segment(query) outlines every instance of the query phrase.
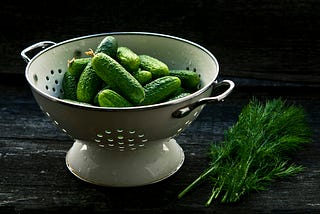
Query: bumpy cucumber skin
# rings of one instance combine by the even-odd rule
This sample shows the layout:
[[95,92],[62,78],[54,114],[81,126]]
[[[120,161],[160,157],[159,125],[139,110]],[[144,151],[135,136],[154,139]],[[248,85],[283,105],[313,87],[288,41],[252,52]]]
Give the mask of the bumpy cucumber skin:
[[98,93],[98,103],[100,107],[131,107],[132,105],[132,104],[119,94],[116,92],[110,89],[104,89]]
[[115,58],[117,54],[118,44],[118,43],[115,37],[111,36],[106,36],[99,44],[96,49],[95,51],[95,55],[96,54],[101,52],[106,54],[114,58]]
[[[176,91],[175,93],[170,96],[172,97],[180,95],[179,94],[185,93],[189,92],[188,93],[190,92],[184,88],[180,86]],[[181,82],[181,79],[180,80]]]
[[186,92],[182,92],[184,93],[181,93],[175,96],[169,98],[168,101],[174,100],[185,97],[191,94],[192,93]]
[[75,76],[77,80],[78,80],[81,74],[88,63],[89,62],[91,61],[91,58],[76,58],[78,59],[73,58],[72,60],[68,61],[68,69],[71,74]]
[[101,88],[95,96],[93,101],[93,105],[99,106],[98,99],[99,93],[104,90],[107,89],[111,89],[110,86],[106,85],[104,81],[102,81]]
[[180,78],[182,86],[183,87],[187,89],[194,90],[196,90],[200,83],[200,78],[199,74],[193,71],[189,70],[170,70],[169,73],[170,76],[175,76]]
[[141,105],[149,105],[158,103],[166,99],[176,92],[179,88],[181,85],[181,81],[178,77],[170,76],[165,76],[156,79],[149,83],[144,86],[145,90],[145,98]]
[[140,65],[140,59],[138,55],[130,49],[127,47],[118,47],[117,54],[117,59],[120,64],[128,71],[131,73],[132,73],[138,70]]
[[97,53],[92,59],[92,64],[95,71],[100,78],[104,81],[113,89],[118,93],[128,100],[131,104],[139,104],[144,100],[145,94],[143,86],[120,64],[115,60],[111,57],[103,53]]
[[135,72],[134,71],[133,76],[140,82],[141,86],[142,84],[143,86],[152,81],[152,73],[148,71],[144,70],[139,70]]
[[77,86],[77,100],[80,102],[93,103],[94,98],[98,92],[100,88],[102,82],[101,78],[97,75],[92,65],[92,62],[89,62],[82,73],[79,79]]
[[62,82],[63,96],[64,99],[77,100],[77,80],[75,76],[73,75],[67,70],[64,74]]
[[163,62],[158,59],[148,55],[139,55],[140,61],[140,67],[142,70],[146,70],[151,72],[154,79],[164,76],[168,75],[169,73],[169,69],[167,65]]

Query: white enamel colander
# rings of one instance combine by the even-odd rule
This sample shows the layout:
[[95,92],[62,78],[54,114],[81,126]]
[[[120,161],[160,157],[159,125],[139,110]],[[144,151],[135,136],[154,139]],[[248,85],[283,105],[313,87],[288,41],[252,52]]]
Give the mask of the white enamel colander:
[[[203,47],[193,42],[173,36],[155,33],[143,32],[116,32],[114,33],[104,33],[80,37],[57,43],[49,41],[39,42],[28,47],[21,52],[22,58],[28,63],[25,72],[25,76],[30,86],[35,99],[44,113],[64,132],[74,139],[74,143],[66,155],[66,165],[73,174],[84,181],[98,185],[123,187],[147,185],[163,180],[173,174],[182,166],[185,157],[182,149],[174,138],[177,136],[197,118],[206,103],[222,101],[234,88],[234,84],[231,80],[216,81],[219,70],[219,65],[213,54]],[[201,85],[198,91],[186,97],[171,101],[153,105],[121,108],[107,108],[77,104],[61,99],[63,94],[62,81],[64,73],[67,69],[67,61],[75,57],[85,57],[84,52],[96,48],[106,35],[113,35],[117,40],[119,45],[128,47],[138,54],[148,54],[161,60],[167,64],[170,69],[190,69],[200,74],[201,80]],[[211,97],[212,91],[219,86],[226,88],[220,95]],[[43,48],[31,58],[27,56],[39,48]]]

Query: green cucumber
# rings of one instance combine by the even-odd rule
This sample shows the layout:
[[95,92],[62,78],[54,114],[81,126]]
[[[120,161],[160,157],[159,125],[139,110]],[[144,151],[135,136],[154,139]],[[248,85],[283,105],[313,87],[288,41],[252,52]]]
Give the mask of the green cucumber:
[[64,99],[77,100],[77,80],[75,76],[73,75],[67,70],[64,74],[62,82],[63,96]]
[[106,85],[104,81],[102,81],[101,88],[95,96],[93,101],[93,105],[99,106],[98,100],[98,96],[100,92],[106,89],[111,89],[110,86]]
[[127,47],[118,47],[117,54],[117,59],[120,64],[128,71],[131,73],[132,73],[138,70],[140,65],[140,59],[138,55],[130,49]]
[[197,89],[200,83],[200,75],[197,73],[193,71],[189,70],[170,70],[169,73],[170,76],[174,76],[179,77],[181,81],[182,87],[187,88],[185,89],[195,90]]
[[132,104],[119,94],[116,92],[110,89],[104,89],[98,93],[98,103],[100,107],[131,107],[132,105]]
[[92,65],[97,75],[104,81],[113,89],[118,93],[127,99],[130,103],[135,104],[139,104],[144,100],[145,94],[143,86],[120,64],[114,59],[106,54],[102,53],[99,53],[94,55],[92,59]]
[[118,44],[118,43],[115,37],[108,35],[100,42],[96,49],[94,53],[96,54],[101,52],[106,54],[114,58],[115,58],[117,54]]
[[101,86],[102,81],[101,79],[96,73],[92,65],[92,62],[89,62],[80,76],[77,86],[77,101],[82,102],[91,103],[89,104],[93,103],[95,95],[96,95],[99,90]]
[[170,98],[178,96],[183,93],[191,93],[189,94],[193,93],[188,90],[180,86],[176,91],[175,93],[171,95],[168,99],[170,99]]
[[142,70],[139,69],[139,70],[133,73],[133,75],[140,83],[140,84],[144,86],[145,84],[149,83],[152,79],[152,73],[150,71]]
[[145,98],[141,105],[146,105],[155,104],[160,102],[166,99],[176,92],[180,88],[181,84],[181,80],[177,77],[171,76],[164,76],[152,81],[144,86],[145,92]]
[[92,59],[89,57],[85,58],[74,58],[70,60],[68,60],[68,69],[71,74],[75,76],[77,80],[78,80],[81,74],[88,63]]
[[192,93],[186,92],[182,92],[184,93],[181,93],[172,97],[169,98],[168,101],[175,100],[181,98],[182,98],[191,94]]
[[153,57],[149,55],[139,55],[140,59],[140,67],[142,70],[146,70],[151,72],[154,79],[164,76],[168,75],[169,73],[169,69],[167,65],[163,62],[158,59]]

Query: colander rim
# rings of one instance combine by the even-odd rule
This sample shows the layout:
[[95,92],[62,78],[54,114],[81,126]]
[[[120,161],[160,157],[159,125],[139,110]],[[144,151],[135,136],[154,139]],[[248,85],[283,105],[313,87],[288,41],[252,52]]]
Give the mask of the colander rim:
[[[180,37],[167,34],[151,32],[136,31],[128,32],[120,31],[118,32],[114,32],[98,33],[89,35],[81,36],[69,39],[57,43],[47,48],[42,50],[33,57],[31,58],[26,67],[25,72],[25,77],[28,83],[31,87],[33,91],[50,100],[51,101],[70,106],[78,108],[82,108],[101,111],[131,111],[151,109],[155,109],[174,105],[179,104],[198,96],[202,94],[210,88],[214,84],[219,73],[219,64],[215,56],[206,48],[201,45],[189,40]],[[42,91],[36,87],[32,83],[28,74],[31,64],[44,53],[59,46],[72,42],[88,38],[106,36],[108,35],[138,35],[155,36],[167,38],[176,40],[187,43],[196,47],[200,49],[204,52],[213,60],[216,65],[217,72],[216,77],[211,79],[209,83],[204,86],[193,93],[184,97],[178,99],[155,104],[149,105],[140,106],[124,107],[99,107],[99,106],[77,103],[59,98],[48,94]]]

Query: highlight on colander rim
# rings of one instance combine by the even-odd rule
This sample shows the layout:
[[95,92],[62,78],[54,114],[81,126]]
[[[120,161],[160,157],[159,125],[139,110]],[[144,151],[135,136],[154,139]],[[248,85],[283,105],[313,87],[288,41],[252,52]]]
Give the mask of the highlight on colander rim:
[[[140,186],[155,183],[167,178],[177,172],[183,164],[185,157],[184,151],[175,138],[181,134],[199,115],[206,104],[220,102],[231,93],[235,85],[231,80],[217,81],[219,70],[219,65],[214,55],[205,48],[198,44],[188,40],[174,36],[148,32],[110,32],[83,36],[56,43],[51,41],[42,41],[27,47],[21,51],[21,56],[27,63],[25,71],[25,77],[29,85],[34,97],[40,108],[53,122],[63,132],[72,137],[73,143],[65,157],[67,167],[73,175],[86,182],[103,186],[125,187]],[[200,78],[198,87],[184,96],[169,99],[169,93],[158,102],[145,104],[135,104],[124,106],[102,106],[98,104],[103,103],[102,90],[114,91],[125,97],[126,91],[121,92],[120,86],[102,79],[96,93],[98,98],[94,103],[87,103],[66,99],[63,82],[71,60],[89,57],[94,71],[107,70],[104,66],[98,67],[94,61],[94,57],[100,55],[94,52],[104,39],[111,36],[117,41],[117,47],[127,47],[139,56],[144,55],[150,56],[164,63],[169,70],[185,70],[195,72]],[[168,73],[153,78],[149,83],[141,86],[144,92],[145,100],[148,95],[148,84],[162,77],[175,76]],[[127,68],[120,63],[115,56],[99,54],[103,57],[117,61],[118,70],[127,72]],[[184,82],[179,77],[173,81],[179,82],[179,90]],[[216,89],[220,94],[211,96]],[[162,94],[168,91],[163,89]],[[91,55],[87,54],[91,51]]]

